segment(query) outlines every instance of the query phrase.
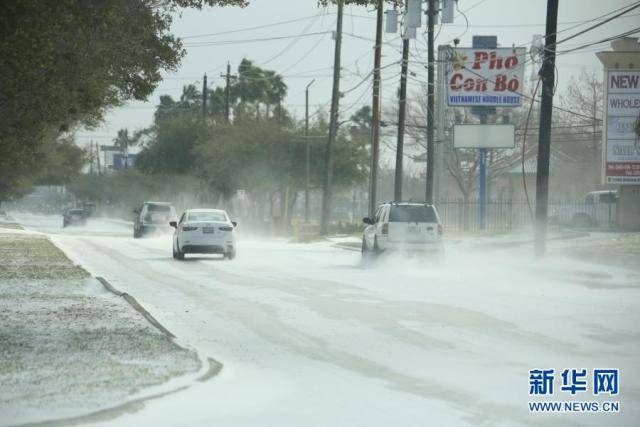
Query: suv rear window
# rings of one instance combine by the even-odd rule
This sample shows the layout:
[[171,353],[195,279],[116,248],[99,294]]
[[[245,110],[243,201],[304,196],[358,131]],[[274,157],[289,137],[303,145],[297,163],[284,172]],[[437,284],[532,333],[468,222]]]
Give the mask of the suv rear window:
[[421,205],[402,205],[396,206],[392,205],[390,211],[389,218],[389,222],[404,222],[427,223],[438,223],[437,216],[433,207]]
[[171,208],[171,206],[170,205],[166,205],[148,204],[147,207],[147,211],[150,212],[170,212]]

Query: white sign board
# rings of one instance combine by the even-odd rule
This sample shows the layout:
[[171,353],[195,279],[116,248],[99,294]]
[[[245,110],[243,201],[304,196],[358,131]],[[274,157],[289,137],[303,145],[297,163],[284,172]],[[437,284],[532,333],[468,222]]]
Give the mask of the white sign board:
[[607,72],[605,97],[606,101],[606,131],[603,136],[603,183],[608,184],[640,185],[640,143],[634,131],[634,126],[640,115],[640,70],[631,70],[627,71],[611,70]]
[[472,148],[476,149],[483,148],[514,148],[515,144],[515,126],[508,124],[464,124],[460,125],[454,125],[453,137],[454,143],[454,148]]
[[447,66],[446,76],[447,90],[447,102],[449,106],[480,106],[503,107],[516,107],[521,105],[521,95],[524,72],[525,56],[526,50],[522,48],[501,48],[491,49],[469,48],[457,48],[453,59]]

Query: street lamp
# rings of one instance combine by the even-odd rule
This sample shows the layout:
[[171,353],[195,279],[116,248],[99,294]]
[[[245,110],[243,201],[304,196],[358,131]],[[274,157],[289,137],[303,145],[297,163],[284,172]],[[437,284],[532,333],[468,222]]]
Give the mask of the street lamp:
[[307,84],[305,91],[305,223],[308,223],[309,219],[309,193],[310,171],[310,147],[308,135],[309,131],[309,89],[311,85],[315,82],[315,78]]

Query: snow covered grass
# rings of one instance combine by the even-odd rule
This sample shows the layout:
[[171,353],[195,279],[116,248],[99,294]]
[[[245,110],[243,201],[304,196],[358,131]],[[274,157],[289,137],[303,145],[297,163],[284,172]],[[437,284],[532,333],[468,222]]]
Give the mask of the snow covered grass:
[[196,353],[177,346],[173,341],[155,329],[123,300],[108,292],[82,268],[75,265],[44,236],[1,233],[0,238],[0,385],[0,425],[9,425],[82,415],[122,403],[148,387],[159,385],[175,377],[198,371],[200,363]]
[[559,252],[572,257],[590,261],[599,264],[617,266],[637,271],[640,270],[640,233],[626,232],[621,233],[615,232],[607,233],[591,233],[591,238],[587,239],[576,239],[554,243],[553,246]]
[[0,265],[0,280],[9,279],[28,279],[32,280],[45,279],[80,279],[88,277],[88,273],[81,268],[75,265],[44,236],[35,235],[1,234],[0,253],[3,261]]

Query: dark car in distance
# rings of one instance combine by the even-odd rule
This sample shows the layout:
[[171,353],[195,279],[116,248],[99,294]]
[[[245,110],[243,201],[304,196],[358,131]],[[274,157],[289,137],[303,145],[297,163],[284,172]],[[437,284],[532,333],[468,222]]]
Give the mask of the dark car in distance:
[[83,226],[86,225],[87,218],[84,209],[76,208],[67,208],[63,213],[63,228],[73,225],[79,225]]

